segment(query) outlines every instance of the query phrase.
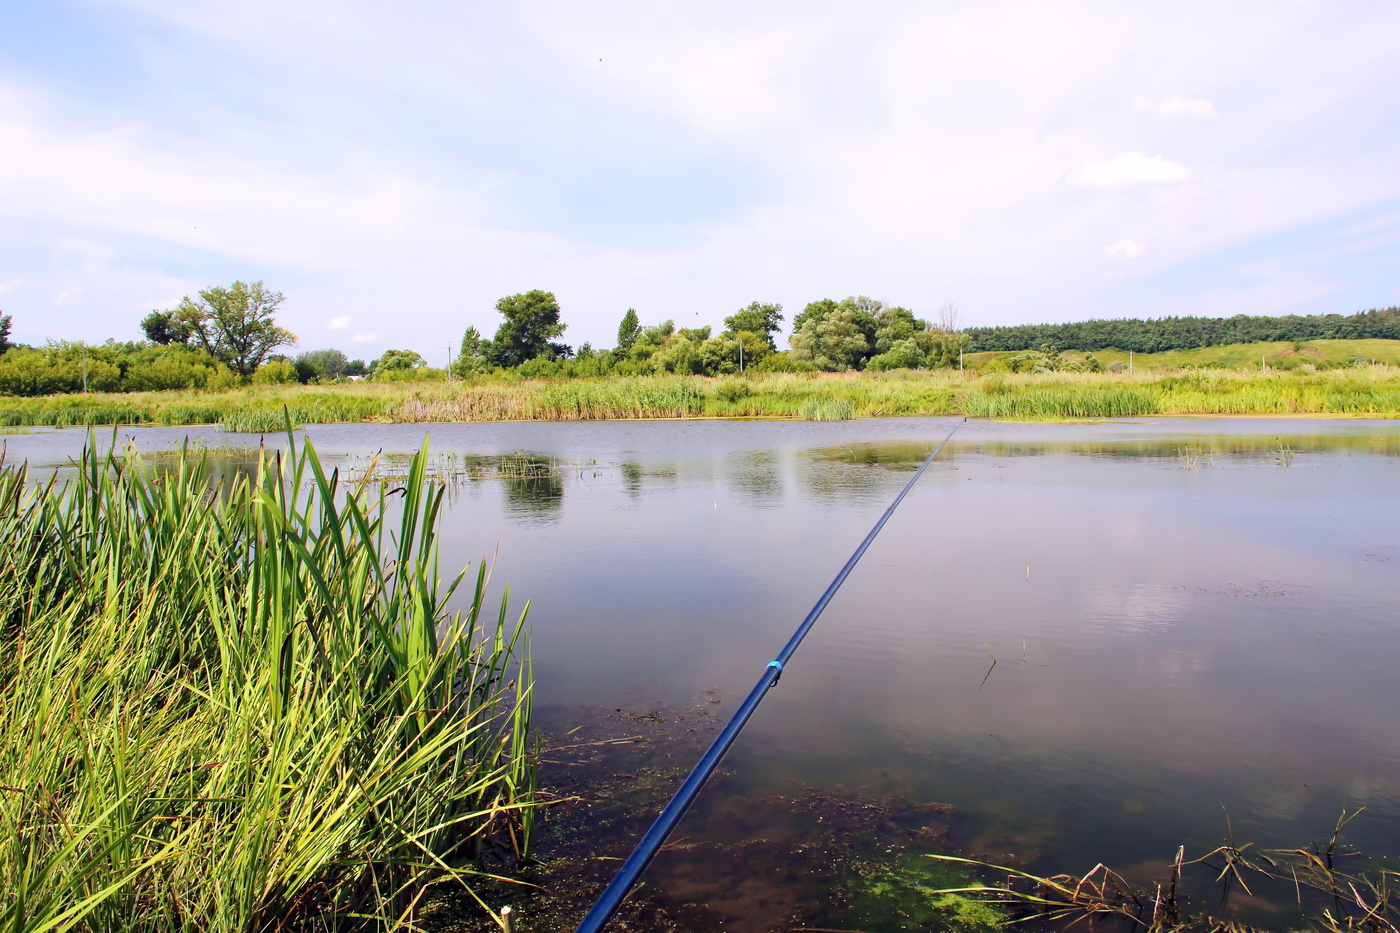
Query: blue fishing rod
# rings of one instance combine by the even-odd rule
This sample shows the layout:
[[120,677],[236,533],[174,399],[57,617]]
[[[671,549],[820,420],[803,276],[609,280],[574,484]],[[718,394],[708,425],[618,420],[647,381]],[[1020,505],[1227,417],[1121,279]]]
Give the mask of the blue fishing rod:
[[786,665],[819,617],[898,506],[965,421],[964,417],[948,434],[911,477],[832,581],[774,660],[768,663],[759,680],[679,788],[578,927],[575,933],[599,933],[613,916],[675,827],[688,811],[701,790],[771,687],[777,683]]

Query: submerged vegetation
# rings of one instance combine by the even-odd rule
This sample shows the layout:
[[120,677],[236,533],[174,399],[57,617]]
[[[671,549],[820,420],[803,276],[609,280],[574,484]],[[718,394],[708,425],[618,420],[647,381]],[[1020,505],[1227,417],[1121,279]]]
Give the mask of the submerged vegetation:
[[[1343,812],[1326,844],[1314,842],[1302,848],[1264,850],[1230,841],[1195,859],[1186,860],[1185,847],[1179,848],[1164,877],[1144,888],[1100,863],[1082,877],[1064,874],[1044,878],[1025,871],[947,855],[930,855],[937,863],[963,869],[972,868],[1004,882],[943,888],[934,893],[947,897],[974,898],[1001,920],[1041,920],[1069,928],[1085,920],[1092,924],[1145,933],[1243,933],[1276,928],[1284,905],[1269,902],[1269,894],[1279,893],[1294,915],[1289,922],[1329,933],[1400,933],[1400,872],[1387,868],[1367,872],[1343,868],[1343,861],[1355,861],[1359,854],[1340,845],[1342,830],[1359,812]],[[1213,874],[1220,888],[1218,906],[1187,895],[1186,869]],[[1232,909],[1231,894],[1242,893],[1246,910]],[[1267,923],[1252,922],[1256,914],[1271,920]]]
[[297,425],[343,422],[445,422],[535,420],[557,421],[648,418],[761,417],[831,420],[888,416],[950,415],[1019,420],[1042,420],[1163,415],[1263,414],[1394,415],[1400,412],[1400,367],[1370,365],[1316,372],[1280,371],[1250,373],[1210,369],[1134,374],[1074,372],[978,374],[946,370],[831,374],[749,374],[743,377],[620,377],[526,381],[485,377],[457,383],[378,383],[329,386],[253,386],[231,391],[71,395],[0,399],[0,425],[13,427],[130,424],[184,425],[219,424],[234,432],[269,433],[281,430],[288,416]]
[[531,675],[521,624],[487,606],[485,566],[448,611],[466,572],[440,584],[436,526],[444,490],[425,481],[426,453],[410,462],[405,483],[393,489],[368,481],[346,489],[308,445],[287,453],[260,455],[254,471],[217,482],[208,458],[189,451],[149,464],[131,449],[107,455],[85,452],[72,482],[36,484],[23,466],[0,463],[0,925],[16,933],[66,930],[225,931],[391,929],[412,921],[433,882],[467,883],[484,848],[524,857],[530,840],[534,764],[529,742]]

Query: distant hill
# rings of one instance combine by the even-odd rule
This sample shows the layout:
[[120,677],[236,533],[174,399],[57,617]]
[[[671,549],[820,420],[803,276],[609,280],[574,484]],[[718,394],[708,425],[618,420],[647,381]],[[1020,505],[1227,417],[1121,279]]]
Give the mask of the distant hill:
[[1150,320],[1129,319],[1095,320],[1073,323],[967,328],[971,351],[1012,351],[1036,349],[1049,342],[1061,349],[1090,351],[1111,348],[1148,353],[1245,343],[1326,339],[1400,339],[1400,307],[1368,310],[1354,315],[1260,316],[1237,315],[1229,318],[1172,317]]

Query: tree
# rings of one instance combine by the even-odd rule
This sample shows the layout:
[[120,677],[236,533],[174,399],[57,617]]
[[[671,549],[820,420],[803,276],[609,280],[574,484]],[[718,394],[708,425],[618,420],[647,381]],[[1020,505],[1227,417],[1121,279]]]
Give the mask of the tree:
[[467,376],[482,371],[484,367],[483,356],[490,346],[489,341],[484,341],[479,332],[474,326],[469,326],[462,337],[457,358],[453,362],[451,370],[454,375],[461,376]]
[[338,349],[307,350],[296,357],[294,362],[300,382],[308,382],[312,379],[327,380],[334,379],[342,374],[348,362],[346,355]]
[[188,345],[191,335],[190,329],[180,322],[175,311],[166,311],[154,310],[142,320],[141,325],[149,341],[158,345]]
[[641,329],[638,315],[634,309],[629,308],[619,324],[616,349],[625,355],[629,351],[636,340]]
[[551,340],[562,335],[567,325],[560,322],[560,308],[553,293],[538,290],[504,297],[497,302],[496,308],[505,318],[491,342],[488,361],[503,367],[514,367],[534,358],[560,359],[569,357],[572,351],[568,346]]
[[876,315],[885,308],[881,302],[862,296],[846,298],[839,303],[829,298],[810,303],[793,321],[794,330],[789,340],[792,358],[799,362],[810,362],[821,370],[840,371],[863,368],[866,360],[875,354],[879,322]]
[[939,316],[938,331],[947,334],[954,334],[960,332],[960,311],[954,303],[948,302],[939,308]]
[[[725,333],[735,335],[742,333],[756,334],[763,337],[770,352],[776,350],[776,345],[773,335],[779,331],[784,318],[781,304],[754,302],[725,319],[726,329]],[[746,341],[745,349],[746,355],[749,347]]]
[[189,335],[187,342],[201,347],[245,377],[253,373],[275,348],[296,343],[296,334],[275,325],[274,314],[285,299],[281,293],[268,290],[261,281],[248,284],[237,280],[228,288],[217,286],[200,291],[198,301],[184,296],[173,312],[174,320],[169,327],[185,328]]
[[7,314],[0,314],[0,354],[7,352],[11,345],[9,339],[11,333],[12,323],[11,316]]
[[375,376],[386,372],[410,370],[425,365],[425,361],[421,355],[415,351],[390,349],[385,351],[379,358],[370,364],[369,371]]

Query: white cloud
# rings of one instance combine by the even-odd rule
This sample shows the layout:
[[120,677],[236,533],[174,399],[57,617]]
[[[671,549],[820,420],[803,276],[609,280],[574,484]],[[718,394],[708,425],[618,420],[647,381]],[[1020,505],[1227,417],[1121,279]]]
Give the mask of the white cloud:
[[[118,112],[58,68],[0,96],[0,276],[25,278],[5,312],[67,339],[137,336],[141,314],[214,283],[260,278],[289,296],[279,320],[293,331],[373,344],[352,322],[393,319],[395,345],[447,345],[468,325],[493,332],[499,296],[540,287],[560,296],[570,343],[610,344],[622,311],[712,325],[755,298],[784,302],[789,321],[813,298],[873,292],[924,314],[953,298],[973,325],[1141,311],[1151,302],[1211,301],[1263,314],[1354,274],[1307,266],[1300,281],[1246,295],[1219,275],[1164,293],[1109,293],[1122,282],[1243,243],[1400,199],[1400,133],[1367,115],[1400,109],[1400,83],[1387,80],[1400,47],[1400,4],[1346,18],[1278,3],[1172,8],[1089,0],[1053,10],[1032,0],[933,5],[894,0],[875,18],[839,2],[780,0],[757,6],[722,0],[703,13],[637,1],[544,0],[522,11],[420,0],[389,8],[362,0],[206,0],[102,0],[126,10],[110,46],[148,49],[129,63],[146,95]],[[1125,88],[1150,92],[1134,104],[1163,117],[1206,118],[1219,100],[1229,119],[1203,129],[1145,117],[1124,120]],[[1127,230],[1153,248],[1109,277],[1099,267]],[[20,299],[72,290],[71,306],[27,310]],[[67,238],[104,247],[100,263],[60,244]],[[1086,196],[1081,187],[1129,190],[1133,197]]]
[[1133,102],[1135,109],[1154,112],[1160,116],[1186,116],[1214,120],[1218,115],[1214,105],[1210,100],[1185,98],[1173,95],[1155,103],[1142,96],[1136,96]]
[[1145,252],[1145,244],[1129,239],[1122,239],[1104,248],[1104,254],[1111,259],[1123,260],[1137,258]]
[[0,284],[0,293],[7,292],[23,284],[23,279],[13,279]]
[[1149,156],[1140,151],[1122,152],[1110,160],[1088,163],[1067,178],[1070,184],[1083,187],[1119,188],[1145,184],[1158,185],[1173,185],[1185,183],[1193,179],[1194,175],[1190,167],[1159,156]]

